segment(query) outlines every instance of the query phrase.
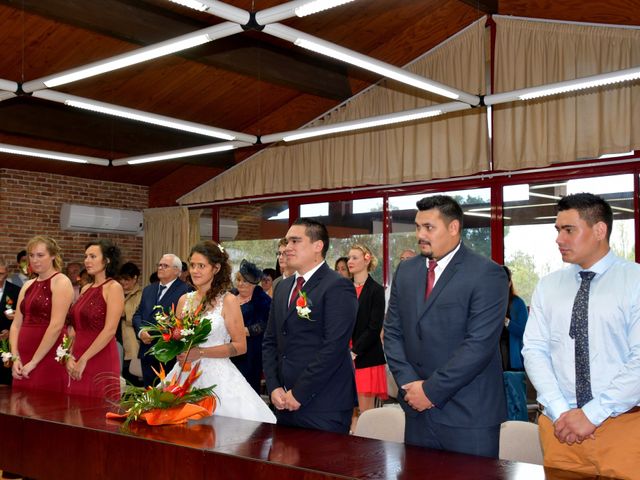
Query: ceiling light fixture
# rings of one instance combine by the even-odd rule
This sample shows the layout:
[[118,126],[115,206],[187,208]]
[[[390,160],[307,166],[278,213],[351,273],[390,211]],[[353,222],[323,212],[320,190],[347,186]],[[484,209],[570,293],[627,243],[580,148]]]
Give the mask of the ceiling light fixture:
[[446,113],[472,108],[468,104],[460,102],[451,102],[407,111],[332,124],[313,127],[261,136],[261,143],[270,143],[282,140],[288,142],[320,136],[370,128],[418,120],[433,117]]
[[256,13],[256,22],[260,25],[265,25],[277,22],[296,16],[301,17],[309,15],[332,8],[351,2],[352,0],[296,0],[262,10]]
[[220,24],[187,34],[162,42],[145,47],[123,54],[63,72],[27,82],[23,86],[23,90],[28,93],[47,87],[49,88],[69,83],[160,57],[197,46],[214,40],[241,32],[243,27],[235,23],[225,22]]
[[133,165],[167,160],[187,157],[221,152],[230,150],[241,147],[250,146],[250,143],[237,141],[226,142],[177,150],[160,153],[123,158],[112,161],[112,166]]
[[485,96],[484,103],[487,105],[491,105],[510,102],[520,100],[529,100],[549,96],[620,83],[632,81],[640,79],[640,67],[616,71],[549,84]]
[[27,147],[23,147],[7,144],[0,143],[0,153],[4,153],[57,160],[83,164],[91,164],[105,166],[109,166],[109,160],[93,157],[69,154]]
[[310,15],[348,3],[352,2],[354,0],[314,0],[304,4],[294,9],[295,13],[298,17],[302,17]]
[[168,0],[171,2],[200,11],[206,12],[227,20],[243,25],[247,24],[250,20],[250,13],[246,11],[223,2],[216,0]]
[[4,90],[10,92],[16,92],[18,89],[18,85],[16,82],[3,79],[0,78],[0,90]]
[[474,106],[479,104],[479,97],[460,91],[405,70],[359,53],[280,24],[273,24],[264,26],[264,32],[291,42],[298,46],[336,59],[373,72],[383,76],[450,99],[462,101]]
[[177,4],[182,6],[200,11],[206,11],[209,7],[209,6],[195,0],[168,0],[170,1]]
[[156,125],[206,136],[218,138],[224,140],[240,140],[255,143],[257,139],[255,136],[223,129],[218,129],[201,124],[178,119],[102,102],[72,95],[52,90],[41,90],[33,93],[33,96],[71,106],[105,114]]

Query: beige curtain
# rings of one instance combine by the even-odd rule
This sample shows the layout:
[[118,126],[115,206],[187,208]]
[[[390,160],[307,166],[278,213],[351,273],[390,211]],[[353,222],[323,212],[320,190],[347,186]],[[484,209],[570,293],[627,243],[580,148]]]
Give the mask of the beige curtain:
[[[618,86],[524,102],[504,104],[494,107],[494,168],[504,170],[541,166],[587,158],[596,158],[601,154],[625,152],[640,148],[640,86],[637,82]],[[514,90],[628,68],[640,65],[640,30],[619,28],[554,23],[495,17],[496,24],[495,79],[495,93]]]
[[[200,231],[200,218],[203,212],[202,208],[195,210],[189,210],[189,249],[201,240]],[[183,261],[187,261],[186,256]]]
[[[488,168],[488,154],[485,109],[475,109],[392,128],[342,135],[294,144],[274,146],[259,153],[179,199],[180,204],[185,205],[276,193],[368,185],[379,185],[471,174]],[[473,94],[484,94],[484,26],[487,19],[483,18],[408,67],[410,71]],[[312,126],[356,119],[448,102],[447,99],[431,97],[415,89],[410,90],[396,84],[383,83],[360,94],[315,122]]]
[[143,249],[143,284],[147,284],[150,274],[156,270],[155,266],[163,254],[174,253],[184,260],[189,250],[189,213],[186,207],[172,207],[170,208],[143,209],[144,234]]

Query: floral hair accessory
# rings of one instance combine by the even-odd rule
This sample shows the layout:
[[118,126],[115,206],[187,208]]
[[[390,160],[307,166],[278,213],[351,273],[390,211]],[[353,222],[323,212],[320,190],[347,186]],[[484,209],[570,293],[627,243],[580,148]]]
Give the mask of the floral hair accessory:
[[310,307],[313,306],[311,302],[308,298],[306,292],[300,291],[299,295],[296,301],[296,307],[297,313],[299,317],[310,321],[314,321],[310,316],[312,312]]
[[63,337],[61,344],[57,346],[55,360],[59,363],[64,364],[72,357],[71,348],[73,343],[73,339],[66,334]]

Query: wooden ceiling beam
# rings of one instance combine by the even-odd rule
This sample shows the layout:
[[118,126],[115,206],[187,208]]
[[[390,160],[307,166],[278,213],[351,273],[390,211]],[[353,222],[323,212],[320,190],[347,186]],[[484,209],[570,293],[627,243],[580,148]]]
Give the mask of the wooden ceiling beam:
[[487,14],[497,14],[499,6],[499,0],[459,0],[459,1]]

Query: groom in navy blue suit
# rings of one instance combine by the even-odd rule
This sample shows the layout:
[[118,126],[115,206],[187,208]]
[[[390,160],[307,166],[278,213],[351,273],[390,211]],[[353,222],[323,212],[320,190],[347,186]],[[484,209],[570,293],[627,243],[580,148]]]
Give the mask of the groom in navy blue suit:
[[393,283],[388,311],[384,326],[384,348],[389,366],[401,390],[398,397],[406,416],[405,443],[482,456],[497,457],[500,425],[506,418],[506,411],[499,343],[508,301],[508,283],[505,271],[492,261],[468,249],[461,241],[463,211],[452,197],[438,195],[420,200],[415,220],[417,238],[422,254],[399,263]]
[[355,323],[358,305],[354,285],[329,268],[324,260],[330,242],[325,225],[310,219],[301,218],[296,220],[287,233],[285,253],[289,267],[296,270],[296,274],[283,280],[275,291],[263,343],[263,365],[268,392],[275,407],[278,424],[345,433],[349,431],[353,408],[357,403],[354,369],[349,350],[349,343]]
[[[140,330],[143,326],[157,323],[154,317],[154,307],[158,305],[162,306],[165,313],[169,312],[173,306],[177,306],[179,298],[189,291],[189,286],[179,278],[182,267],[181,259],[173,254],[166,254],[160,260],[157,266],[157,271],[159,282],[152,283],[144,288],[139,306],[132,319],[135,332],[141,342],[139,353],[142,368],[144,387],[149,386],[156,382],[156,376],[152,369],[159,370],[160,363],[151,355],[146,353],[154,343],[148,333]],[[175,360],[164,366],[167,370],[171,368]]]

